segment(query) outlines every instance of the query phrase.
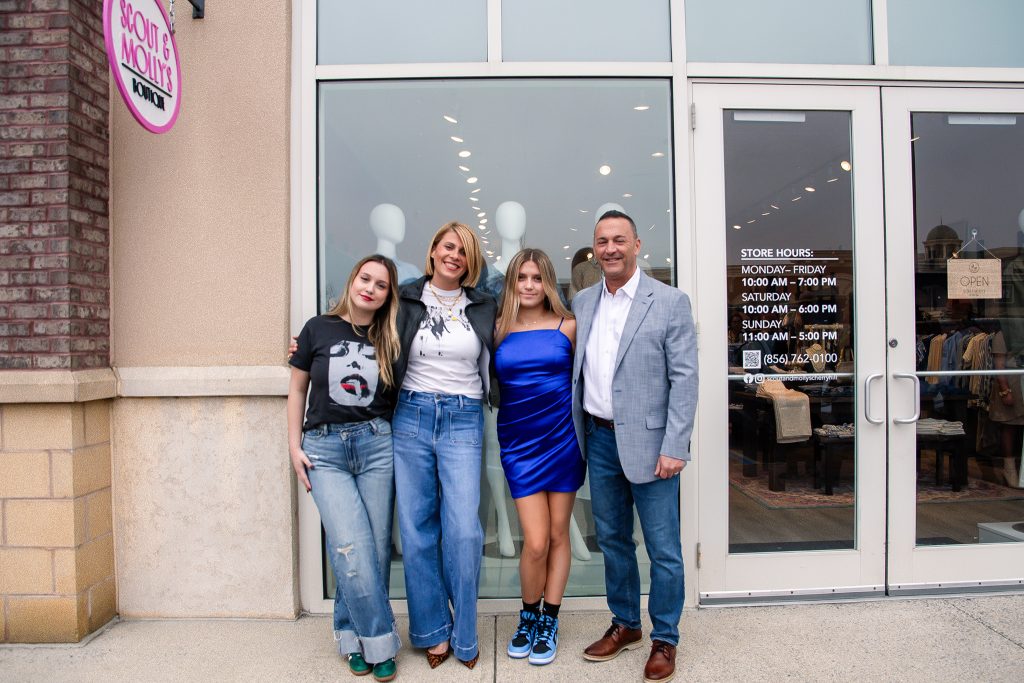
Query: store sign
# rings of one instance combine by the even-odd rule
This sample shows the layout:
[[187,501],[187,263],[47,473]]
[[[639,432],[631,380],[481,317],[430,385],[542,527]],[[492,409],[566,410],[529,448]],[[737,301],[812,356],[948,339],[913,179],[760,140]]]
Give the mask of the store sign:
[[175,40],[170,28],[170,22],[160,0],[104,0],[104,30],[107,55],[114,78],[121,95],[136,120],[152,133],[165,133],[173,127],[180,109],[181,81],[180,64]]
[[947,283],[949,299],[1000,299],[1002,295],[1001,259],[955,259],[947,259]]

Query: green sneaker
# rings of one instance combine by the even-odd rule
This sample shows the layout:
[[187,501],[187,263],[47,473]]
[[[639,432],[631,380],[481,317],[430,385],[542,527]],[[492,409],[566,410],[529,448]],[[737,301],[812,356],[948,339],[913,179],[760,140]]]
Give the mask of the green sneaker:
[[396,659],[392,658],[382,662],[373,665],[373,676],[376,681],[384,682],[393,680],[397,675]]
[[353,652],[347,656],[350,672],[356,676],[363,676],[371,673],[372,667],[366,662],[361,653],[357,652]]

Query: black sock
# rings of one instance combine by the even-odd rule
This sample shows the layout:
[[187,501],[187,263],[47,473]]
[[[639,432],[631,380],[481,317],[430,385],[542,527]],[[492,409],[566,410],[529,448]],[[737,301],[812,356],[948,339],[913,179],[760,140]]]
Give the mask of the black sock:
[[557,604],[545,602],[543,608],[543,614],[552,618],[557,618],[561,604]]
[[527,603],[524,599],[523,603],[523,610],[538,615],[541,613],[541,600],[537,600],[536,602],[532,603]]

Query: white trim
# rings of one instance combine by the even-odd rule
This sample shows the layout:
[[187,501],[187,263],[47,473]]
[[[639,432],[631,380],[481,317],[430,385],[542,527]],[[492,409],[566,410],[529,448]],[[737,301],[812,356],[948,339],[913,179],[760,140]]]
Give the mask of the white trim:
[[502,0],[487,0],[487,62],[493,64],[500,64],[502,60]]
[[281,397],[287,395],[289,370],[283,366],[148,367],[122,367],[112,369],[117,378],[117,396],[123,397],[270,396]]
[[887,0],[872,0],[871,4],[872,24],[872,42],[875,66],[887,66],[889,62],[889,50]]
[[708,78],[787,79],[825,79],[831,81],[855,80],[868,81],[933,81],[937,83],[955,82],[1004,84],[1009,87],[1021,87],[1024,80],[1024,68],[1005,68],[856,65],[733,63],[691,62],[686,64],[686,75],[690,78]]
[[499,63],[475,62],[471,63],[380,64],[374,65],[319,65],[315,67],[315,79],[323,80],[385,79],[519,77],[548,78],[553,77],[669,77],[673,75],[672,62],[505,62]]

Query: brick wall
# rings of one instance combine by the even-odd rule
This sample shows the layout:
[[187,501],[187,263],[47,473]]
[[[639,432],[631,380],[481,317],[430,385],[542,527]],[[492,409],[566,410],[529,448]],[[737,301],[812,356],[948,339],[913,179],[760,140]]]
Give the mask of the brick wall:
[[108,71],[103,45],[102,4],[99,0],[0,0],[0,369],[74,369],[109,366],[108,185],[109,92]]

